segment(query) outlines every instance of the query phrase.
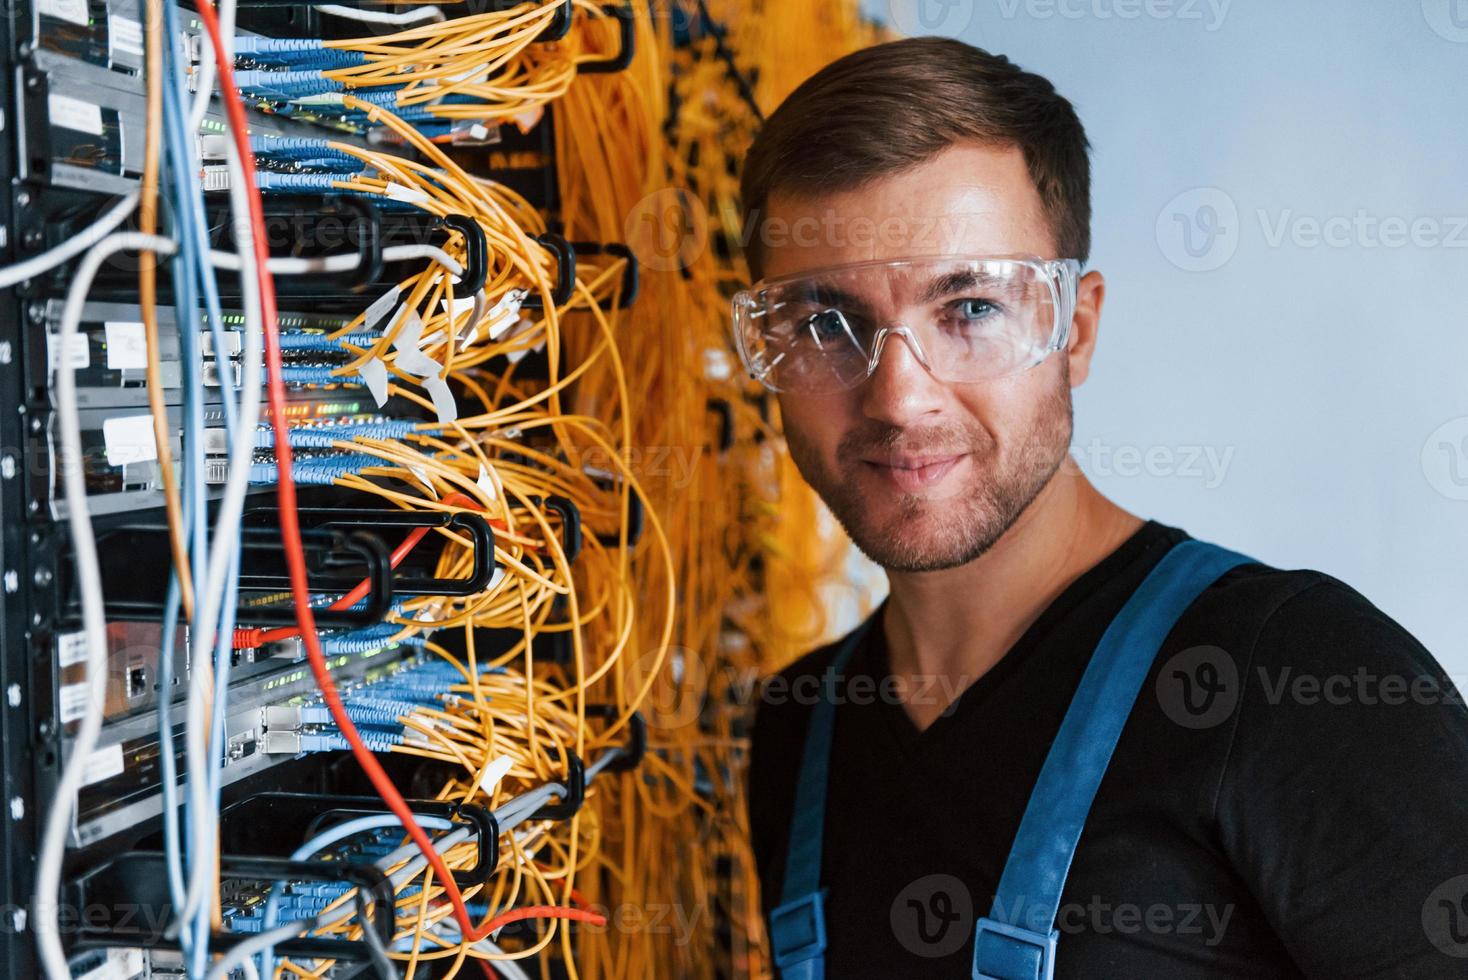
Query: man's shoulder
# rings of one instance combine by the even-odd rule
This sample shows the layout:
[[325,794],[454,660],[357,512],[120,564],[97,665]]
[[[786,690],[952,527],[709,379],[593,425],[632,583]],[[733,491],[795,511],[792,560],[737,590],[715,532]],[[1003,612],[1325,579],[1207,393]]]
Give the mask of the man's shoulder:
[[1289,662],[1302,666],[1308,663],[1321,667],[1394,666],[1438,673],[1441,669],[1430,654],[1408,630],[1356,588],[1340,578],[1316,568],[1281,568],[1261,562],[1252,562],[1229,571],[1198,599],[1192,613],[1214,625],[1227,626],[1223,632],[1248,645],[1248,656],[1258,667]]

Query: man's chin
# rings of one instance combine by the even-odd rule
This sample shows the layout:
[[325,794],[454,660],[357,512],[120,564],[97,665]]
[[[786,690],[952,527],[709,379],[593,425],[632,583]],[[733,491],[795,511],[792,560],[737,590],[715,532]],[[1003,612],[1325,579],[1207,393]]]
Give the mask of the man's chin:
[[981,554],[992,543],[981,530],[985,522],[974,520],[977,515],[956,513],[952,505],[918,499],[903,501],[900,507],[883,507],[880,513],[862,515],[859,520],[842,521],[853,542],[866,557],[889,571],[905,572],[938,571],[965,564]]

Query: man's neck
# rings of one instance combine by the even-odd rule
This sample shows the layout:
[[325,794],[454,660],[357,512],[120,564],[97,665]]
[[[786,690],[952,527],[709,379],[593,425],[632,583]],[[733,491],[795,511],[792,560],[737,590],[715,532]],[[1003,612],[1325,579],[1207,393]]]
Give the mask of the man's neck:
[[[962,566],[937,572],[889,572],[890,594],[882,625],[889,653],[889,666],[894,676],[907,680],[904,707],[918,729],[923,730],[943,712],[950,700],[991,669],[1065,588],[1131,536],[1145,522],[1107,500],[1076,470],[1064,467],[987,553]],[[917,692],[933,692],[918,700]]]

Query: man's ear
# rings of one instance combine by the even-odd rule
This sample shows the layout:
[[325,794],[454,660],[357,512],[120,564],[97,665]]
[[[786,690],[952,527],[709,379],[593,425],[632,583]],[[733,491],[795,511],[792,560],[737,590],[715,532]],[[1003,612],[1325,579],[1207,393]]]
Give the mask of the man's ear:
[[1089,271],[1078,282],[1076,305],[1066,354],[1069,364],[1070,383],[1072,388],[1080,386],[1088,376],[1090,362],[1095,350],[1100,317],[1105,295],[1105,280],[1099,271]]

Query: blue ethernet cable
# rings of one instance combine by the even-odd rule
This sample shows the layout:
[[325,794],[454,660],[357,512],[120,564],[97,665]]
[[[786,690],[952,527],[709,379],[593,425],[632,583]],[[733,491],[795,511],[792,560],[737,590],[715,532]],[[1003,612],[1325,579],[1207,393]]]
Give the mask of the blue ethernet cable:
[[[202,457],[203,393],[197,369],[196,304],[191,281],[196,277],[202,289],[206,316],[218,359],[227,357],[217,280],[207,258],[209,233],[201,186],[189,176],[197,172],[196,143],[188,132],[185,107],[188,99],[178,50],[170,44],[165,47],[164,112],[165,135],[175,193],[175,218],[185,265],[179,280],[183,302],[175,321],[180,325],[180,348],[185,364],[186,442],[185,481],[196,509],[192,510],[195,595],[203,595],[208,550]],[[194,623],[194,635],[207,636],[212,629],[216,637],[214,710],[208,739],[208,768],[203,774],[189,770],[188,780],[202,779],[207,806],[217,813],[221,791],[231,645],[238,590],[239,550],[235,548],[229,556],[219,625]],[[196,972],[203,972],[208,960],[209,906],[201,901],[192,926],[186,953]],[[228,371],[221,371],[221,396],[226,429],[233,435],[238,425],[237,409]],[[195,820],[189,821],[188,843],[191,860],[211,860],[215,849],[212,839],[195,840]],[[178,36],[177,8],[171,1],[164,4],[165,29],[170,36]]]
[[[309,426],[292,429],[289,434],[289,441],[292,448],[331,448],[334,442],[363,437],[385,440],[401,438],[415,431],[420,423],[410,419],[386,419],[372,423],[355,423],[325,426]],[[274,432],[268,428],[263,428],[257,433],[256,448],[263,450],[272,449],[276,446]]]
[[260,64],[288,65],[303,68],[325,69],[360,66],[367,63],[367,56],[361,52],[327,48],[318,39],[302,38],[277,38],[253,35],[237,35],[234,41],[236,57]]
[[[358,473],[369,467],[391,465],[379,457],[366,454],[340,453],[332,456],[298,460],[293,464],[292,471],[295,482],[304,485],[329,485],[341,477]],[[278,482],[278,465],[272,462],[254,463],[251,468],[250,482],[254,484],[273,484]]]
[[350,153],[330,146],[331,141],[325,138],[307,137],[281,137],[253,135],[250,139],[251,151],[258,156],[267,156],[278,161],[335,160],[360,168],[362,161]]
[[[306,861],[323,849],[356,834],[378,829],[401,826],[401,822],[393,814],[363,816],[328,829],[300,846],[291,856],[292,861]],[[261,931],[267,931],[275,927],[278,921],[279,887],[282,883],[277,882],[267,899]],[[420,816],[417,821],[424,830],[437,829],[444,830],[453,829],[453,822],[440,817]],[[266,947],[260,954],[260,976],[265,977],[274,976],[274,962],[273,947]],[[364,928],[372,928],[371,923],[363,923]]]
[[[202,445],[203,420],[201,386],[197,368],[199,361],[194,333],[199,249],[194,239],[195,225],[189,218],[187,191],[188,158],[181,141],[183,123],[176,51],[172,45],[165,45],[165,83],[163,87],[164,133],[174,205],[175,233],[180,245],[174,267],[176,322],[179,326],[184,402],[183,496],[189,536],[195,595],[203,594],[202,577],[206,551],[205,516],[201,462],[195,458]],[[180,923],[180,941],[189,964],[202,962],[195,921]],[[179,37],[173,3],[164,3],[166,35]],[[201,842],[193,839],[192,823],[185,837],[188,855],[197,861],[202,859]],[[182,858],[171,854],[169,860],[185,866]],[[187,895],[187,875],[181,875]],[[189,779],[200,778],[200,774],[190,772]],[[182,913],[184,902],[175,907]]]

